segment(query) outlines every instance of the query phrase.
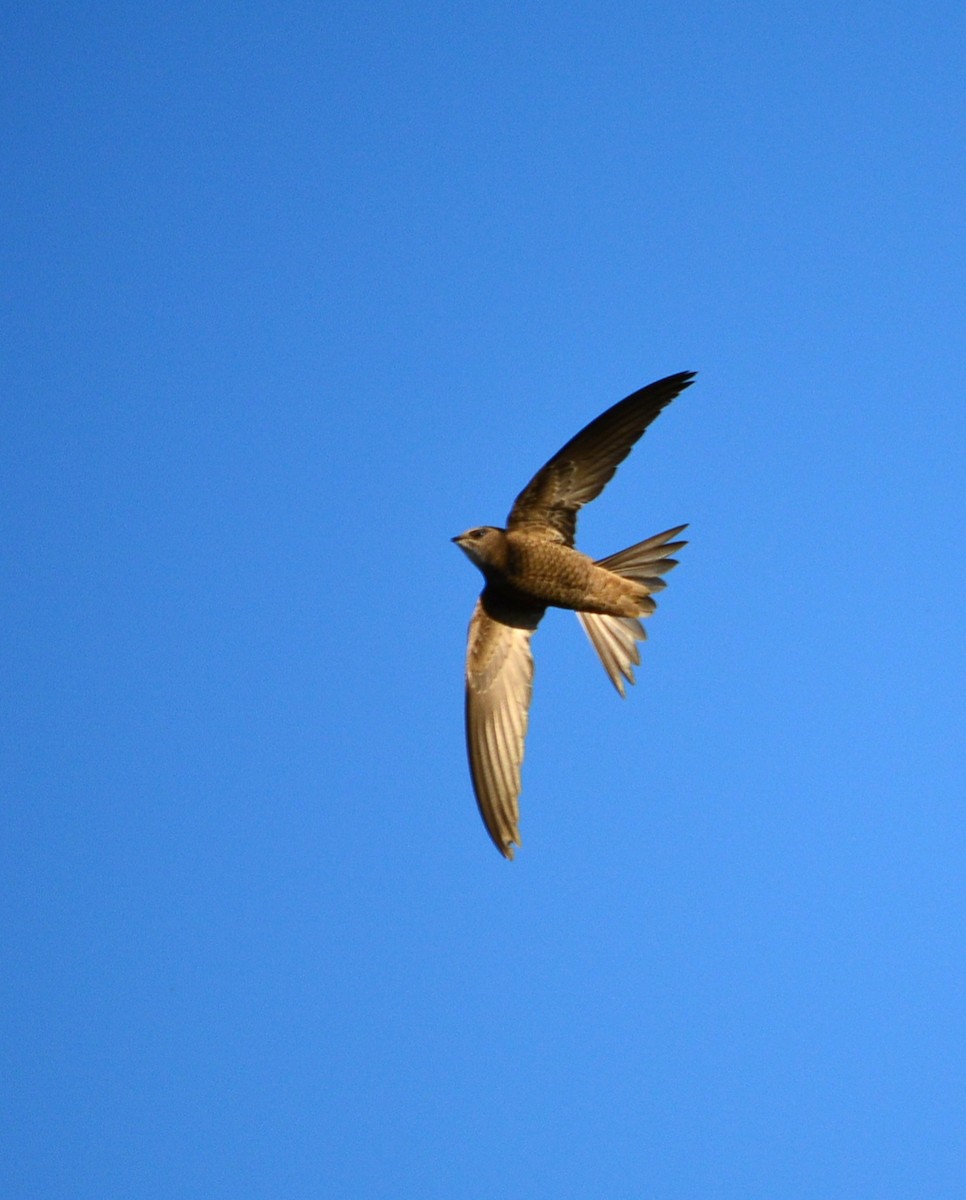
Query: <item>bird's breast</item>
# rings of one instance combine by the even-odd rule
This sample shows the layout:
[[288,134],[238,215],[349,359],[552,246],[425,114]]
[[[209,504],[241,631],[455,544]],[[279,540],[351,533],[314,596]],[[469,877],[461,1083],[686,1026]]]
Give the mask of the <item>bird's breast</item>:
[[552,541],[531,535],[509,534],[507,540],[507,583],[520,593],[542,604],[579,610],[593,591],[594,573],[599,570],[587,556],[574,549]]

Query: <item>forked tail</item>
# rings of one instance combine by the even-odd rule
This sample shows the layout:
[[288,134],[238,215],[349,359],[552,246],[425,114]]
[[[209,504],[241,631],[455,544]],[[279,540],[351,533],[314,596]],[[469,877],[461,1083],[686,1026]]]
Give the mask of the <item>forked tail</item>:
[[[650,595],[667,587],[663,575],[677,565],[677,560],[670,556],[687,544],[673,539],[688,526],[682,525],[663,532],[606,558],[596,561],[598,565],[640,584],[648,590],[642,598],[640,616],[647,617],[656,610],[656,604]],[[646,632],[638,618],[578,612],[577,616],[600,658],[606,672],[620,695],[625,695],[624,681],[634,684],[633,667],[641,662],[637,642],[646,639]]]

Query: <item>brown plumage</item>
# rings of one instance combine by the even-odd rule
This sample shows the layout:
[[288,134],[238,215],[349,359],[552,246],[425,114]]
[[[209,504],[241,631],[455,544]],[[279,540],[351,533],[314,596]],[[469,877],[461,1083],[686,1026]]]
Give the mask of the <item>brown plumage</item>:
[[673,540],[686,526],[677,526],[596,563],[574,548],[577,511],[600,493],[652,420],[693,381],[695,372],[682,372],[654,383],[630,395],[590,423],[545,464],[515,500],[504,529],[488,526],[473,528],[453,539],[481,571],[486,581],[470,622],[466,666],[466,727],[468,755],[477,803],[490,836],[504,857],[513,858],[513,844],[520,845],[518,801],[533,674],[530,639],[548,606],[575,610],[617,691],[624,696],[624,680],[634,684],[633,666],[641,663],[637,643],[646,636],[640,620],[656,610],[652,595],[666,586],[661,576],[677,564],[671,555],[687,543]]

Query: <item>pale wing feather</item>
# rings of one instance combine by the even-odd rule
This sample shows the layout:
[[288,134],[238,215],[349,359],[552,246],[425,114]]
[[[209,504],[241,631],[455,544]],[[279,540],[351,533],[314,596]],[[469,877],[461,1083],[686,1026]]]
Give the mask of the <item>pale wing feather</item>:
[[530,640],[542,613],[515,614],[518,624],[508,624],[487,612],[483,596],[477,604],[469,628],[466,675],[466,730],[468,755],[475,794],[483,821],[495,845],[506,858],[513,858],[513,844],[521,845],[518,801],[521,788],[521,771],[532,687],[533,667]]

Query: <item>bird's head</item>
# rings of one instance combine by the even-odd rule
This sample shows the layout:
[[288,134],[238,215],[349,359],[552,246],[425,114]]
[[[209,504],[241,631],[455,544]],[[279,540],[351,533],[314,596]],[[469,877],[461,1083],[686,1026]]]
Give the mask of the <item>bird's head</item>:
[[485,575],[490,569],[499,570],[505,566],[506,555],[505,530],[496,527],[483,526],[473,528],[451,539]]

